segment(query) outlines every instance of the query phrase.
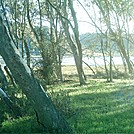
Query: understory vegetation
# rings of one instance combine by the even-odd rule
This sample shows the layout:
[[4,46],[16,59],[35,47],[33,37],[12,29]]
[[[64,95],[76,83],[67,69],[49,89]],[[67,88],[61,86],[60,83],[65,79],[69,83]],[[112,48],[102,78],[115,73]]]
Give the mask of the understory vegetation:
[[[89,81],[88,81],[86,85],[80,86],[77,81],[73,81],[55,84],[56,85],[49,85],[47,89],[48,94],[50,95],[56,107],[64,116],[73,130],[75,134],[92,133],[134,133],[134,111],[134,80],[115,80],[111,83],[108,83],[104,80],[94,79]],[[15,98],[11,97],[11,100],[15,102],[21,112],[21,117],[15,117],[13,112],[1,99],[0,102],[1,103],[0,108],[1,115],[0,116],[0,133],[41,133],[46,132],[42,126],[37,121],[36,112],[32,108],[29,101],[27,100],[26,96],[21,93],[21,90],[18,89],[17,94],[13,94]],[[6,92],[11,93],[8,95],[12,96],[14,90],[11,89]]]
[[25,134],[26,133],[63,134],[86,134],[109,133],[134,133],[134,52],[134,0],[49,0],[1,0],[0,3],[0,134],[9,133]]

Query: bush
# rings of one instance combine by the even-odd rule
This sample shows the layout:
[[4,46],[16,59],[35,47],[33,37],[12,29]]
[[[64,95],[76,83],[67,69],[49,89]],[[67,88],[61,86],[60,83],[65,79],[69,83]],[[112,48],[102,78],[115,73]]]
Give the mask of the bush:
[[[129,74],[125,72],[117,71],[113,70],[112,73],[114,79],[119,79],[126,78],[130,78],[130,75]],[[97,71],[95,77],[96,75],[95,79],[96,77],[102,79],[106,79],[107,77],[106,73],[102,71],[103,72]]]
[[66,118],[70,118],[74,113],[75,112],[72,106],[71,105],[71,100],[69,94],[69,92],[62,90],[58,91],[60,92],[54,92],[53,89],[50,93],[51,98],[54,104],[60,113],[64,115]]
[[1,133],[20,133],[18,134],[23,133],[30,133],[43,132],[43,128],[40,126],[38,124],[35,118],[31,117],[25,117],[21,118],[12,120],[8,120],[2,123],[2,126]]

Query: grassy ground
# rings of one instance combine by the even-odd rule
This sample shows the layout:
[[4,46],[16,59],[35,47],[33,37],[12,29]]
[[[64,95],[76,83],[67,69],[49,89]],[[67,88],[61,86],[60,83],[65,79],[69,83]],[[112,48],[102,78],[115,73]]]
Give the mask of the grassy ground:
[[[134,132],[134,80],[116,80],[115,79],[113,83],[108,83],[104,80],[95,79],[91,80],[91,78],[87,83],[86,85],[81,86],[80,87],[78,82],[74,80],[67,83],[61,83],[54,85],[48,86],[48,91],[57,107],[63,110],[61,110],[65,116],[69,124],[72,128],[74,130],[74,134],[95,134],[99,133],[104,134],[104,133],[109,134],[109,133],[116,134],[114,133],[121,134],[128,133],[133,134]],[[25,133],[42,132],[42,128],[39,128],[38,124],[36,123],[36,119],[32,120],[31,121],[31,117],[26,118],[26,117],[21,118],[23,119],[12,120],[8,120],[4,122],[2,126],[2,130],[0,130],[0,133],[6,132],[7,133]]]
[[[63,75],[67,76],[71,75],[72,76],[77,75],[77,73],[76,66],[72,65],[64,65],[66,66],[62,66]],[[93,72],[88,68],[90,67],[84,66],[83,68],[86,75],[93,75]],[[95,70],[96,68],[95,67],[91,67]]]
[[[77,76],[78,73],[77,72],[76,66],[72,65],[66,65],[62,66],[62,71],[64,78],[65,79],[72,79],[73,76]],[[91,76],[89,77],[94,76],[94,73],[92,72],[94,71],[96,75],[98,72],[103,73],[100,75],[104,75],[106,72],[105,71],[105,67],[103,66],[94,67],[96,66],[90,66],[93,70],[93,71],[87,66],[85,64],[83,67],[84,72],[86,76]],[[113,72],[114,72],[113,75],[116,75],[114,73],[117,72],[118,69],[118,72],[124,73],[124,67],[122,65],[118,65],[117,67],[116,65],[116,70],[113,66]],[[120,74],[119,78],[123,77],[122,76],[120,73],[119,76]],[[109,70],[109,67],[108,68]],[[70,78],[69,77],[70,75]]]
[[106,83],[105,80],[90,80],[87,85],[83,86],[79,86],[77,82],[56,85],[55,87],[51,87],[50,86],[49,91],[53,90],[55,92],[65,92],[69,94],[70,98],[70,104],[67,105],[70,105],[72,109],[73,107],[73,113],[68,120],[69,123],[74,130],[75,133],[82,134],[109,133],[134,133],[134,85],[134,81],[130,80],[117,80],[112,83]]

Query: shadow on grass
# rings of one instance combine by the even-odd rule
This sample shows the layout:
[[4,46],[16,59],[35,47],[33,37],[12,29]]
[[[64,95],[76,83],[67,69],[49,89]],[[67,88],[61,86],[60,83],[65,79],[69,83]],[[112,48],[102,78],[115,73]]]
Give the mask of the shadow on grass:
[[[72,117],[69,121],[76,133],[134,133],[134,85],[128,86],[115,85],[115,84],[109,86],[109,84],[105,84],[101,85],[97,84],[99,85],[86,86],[83,88],[79,89],[78,93],[75,94],[76,90],[76,89],[69,92],[74,94],[71,97],[73,104],[72,104],[75,109],[77,109],[75,116]],[[84,90],[83,92],[79,90]],[[101,88],[103,87],[104,89]]]
[[[77,86],[77,83],[67,83],[61,85],[50,87],[50,90],[52,90],[51,96],[54,95],[54,100],[58,107],[59,107],[63,110],[61,112],[69,115],[68,121],[69,123],[72,127],[74,131],[74,134],[81,134],[112,133],[130,133],[130,134],[134,133],[134,85],[123,84],[117,83],[110,83],[94,81],[91,81],[90,84],[85,85],[81,86]],[[38,127],[38,126],[35,120],[32,120],[29,118],[24,119],[22,121],[18,120],[10,124],[10,122],[5,122],[4,128],[3,132],[9,132],[8,130],[10,127],[11,132],[16,132],[18,133],[23,131],[24,132],[41,132],[42,128]],[[73,110],[68,108],[70,104],[72,109],[73,107]]]

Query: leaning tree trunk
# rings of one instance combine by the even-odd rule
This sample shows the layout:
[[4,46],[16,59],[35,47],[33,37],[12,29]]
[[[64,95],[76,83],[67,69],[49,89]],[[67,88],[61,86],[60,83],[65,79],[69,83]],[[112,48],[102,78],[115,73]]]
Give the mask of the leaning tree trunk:
[[16,81],[16,82],[20,87],[24,93],[31,102],[34,108],[37,112],[39,119],[40,123],[46,128],[48,132],[57,133],[70,133],[72,132],[64,118],[57,112],[51,100],[45,91],[42,87],[36,80],[33,75],[29,67],[25,64],[18,51],[16,47],[13,43],[9,36],[5,26],[1,17],[0,18],[0,54],[3,58],[5,62],[9,68],[12,74]]

